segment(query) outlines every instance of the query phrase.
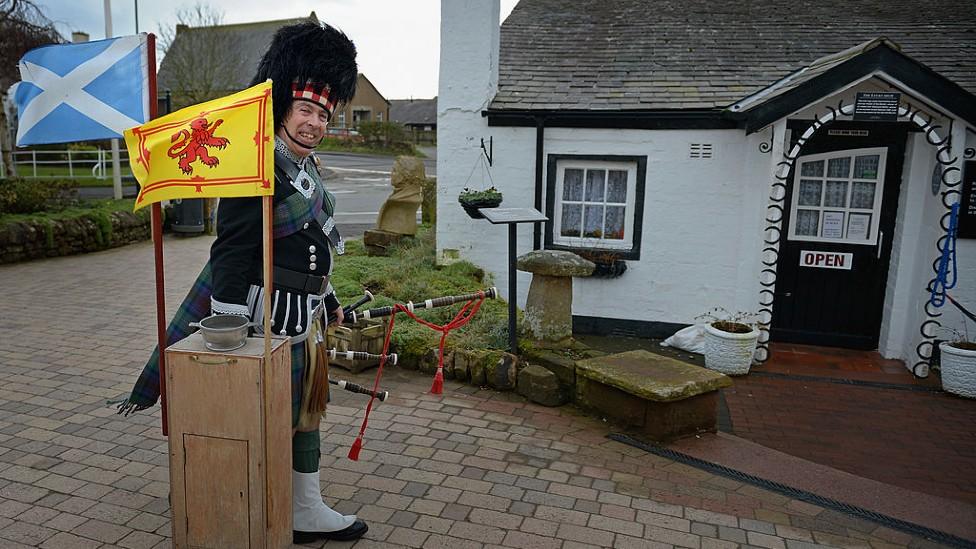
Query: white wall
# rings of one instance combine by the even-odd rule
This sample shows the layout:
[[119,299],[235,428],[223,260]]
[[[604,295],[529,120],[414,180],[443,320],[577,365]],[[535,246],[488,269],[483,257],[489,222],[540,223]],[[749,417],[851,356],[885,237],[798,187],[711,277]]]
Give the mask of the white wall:
[[[741,130],[610,130],[551,128],[545,129],[544,155],[627,155],[647,157],[641,260],[628,262],[628,271],[618,279],[577,279],[575,283],[574,315],[685,323],[716,305],[732,310],[756,311],[757,305],[761,222],[769,184],[768,157],[758,151],[763,135],[746,137]],[[500,289],[507,295],[507,229],[468,219],[455,200],[462,186],[483,187],[491,184],[478,167],[468,182],[472,168],[478,165],[480,138],[493,136],[494,150],[491,178],[505,197],[503,206],[534,206],[535,128],[490,128],[481,116],[447,118],[438,124],[453,141],[449,143],[439,136],[441,147],[448,147],[456,169],[446,178],[439,164],[438,252],[443,256],[455,253],[492,271]],[[689,143],[712,143],[713,159],[689,159]],[[518,254],[532,250],[532,230],[529,224],[519,226]],[[523,304],[531,275],[519,273],[519,303]]]

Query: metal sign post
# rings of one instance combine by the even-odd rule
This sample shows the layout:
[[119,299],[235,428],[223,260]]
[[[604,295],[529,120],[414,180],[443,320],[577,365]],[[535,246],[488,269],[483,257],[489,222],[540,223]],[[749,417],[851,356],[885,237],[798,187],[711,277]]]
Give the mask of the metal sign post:
[[547,217],[537,210],[530,208],[483,208],[478,211],[483,214],[488,221],[493,224],[507,224],[509,228],[509,273],[508,298],[509,311],[508,320],[510,353],[518,354],[516,301],[517,297],[516,285],[517,239],[517,223],[535,223],[548,221]]

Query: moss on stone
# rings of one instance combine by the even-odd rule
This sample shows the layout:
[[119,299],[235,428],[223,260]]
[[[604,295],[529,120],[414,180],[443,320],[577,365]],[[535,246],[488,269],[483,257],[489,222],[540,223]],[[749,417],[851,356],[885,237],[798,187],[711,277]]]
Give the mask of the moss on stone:
[[726,376],[713,371],[643,350],[637,350],[596,358],[581,360],[576,363],[576,375],[608,386],[615,387],[625,392],[649,400],[662,402],[680,400],[732,385],[732,381]]

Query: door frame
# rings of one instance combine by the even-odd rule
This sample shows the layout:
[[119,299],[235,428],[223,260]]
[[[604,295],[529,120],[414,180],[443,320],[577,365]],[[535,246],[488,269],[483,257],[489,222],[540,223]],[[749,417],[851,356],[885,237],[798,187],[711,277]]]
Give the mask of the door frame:
[[[798,180],[794,172],[799,169],[799,159],[803,157],[857,149],[886,148],[887,154],[880,211],[875,238],[880,230],[886,232],[880,248],[879,269],[880,277],[876,309],[870,336],[846,336],[821,332],[807,332],[778,329],[773,325],[777,310],[782,311],[782,303],[777,304],[777,295],[783,289],[780,283],[772,296],[773,313],[769,328],[770,340],[777,341],[872,350],[878,348],[881,329],[884,319],[884,301],[887,290],[897,218],[898,204],[904,177],[904,166],[908,135],[917,129],[907,122],[859,122],[838,120],[826,124],[813,136],[806,141],[793,159],[791,169],[783,180],[786,185],[783,207],[781,238],[788,240],[794,214],[794,182]],[[814,121],[793,119],[787,122],[791,138],[787,150],[791,150]],[[828,133],[832,130],[868,130],[868,136],[851,135],[832,136]],[[787,260],[782,248],[786,243],[781,241],[776,263],[776,272],[781,273],[782,266],[781,262]],[[810,241],[811,246],[826,246],[829,242]],[[895,177],[889,188],[888,177]]]

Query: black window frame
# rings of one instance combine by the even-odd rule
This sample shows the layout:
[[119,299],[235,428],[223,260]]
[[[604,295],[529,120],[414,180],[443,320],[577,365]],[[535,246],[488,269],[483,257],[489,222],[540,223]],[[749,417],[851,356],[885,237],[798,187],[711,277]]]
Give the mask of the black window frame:
[[[582,251],[593,252],[606,252],[616,254],[620,259],[631,260],[639,260],[641,252],[647,161],[647,156],[625,155],[591,155],[547,154],[547,173],[545,215],[550,219],[545,224],[544,248],[549,249],[576,252]],[[631,249],[568,246],[554,243],[555,189],[558,171],[558,165],[560,161],[588,161],[601,162],[636,163],[634,207],[633,234],[632,245]]]

